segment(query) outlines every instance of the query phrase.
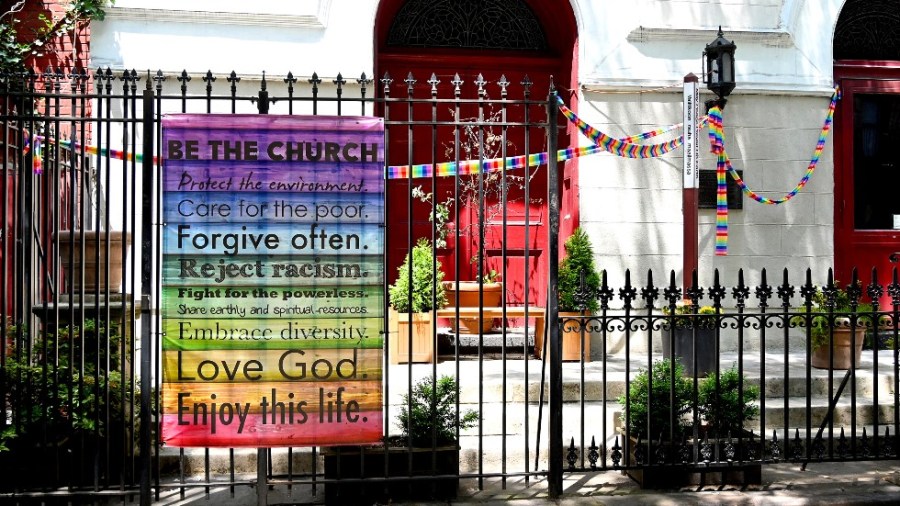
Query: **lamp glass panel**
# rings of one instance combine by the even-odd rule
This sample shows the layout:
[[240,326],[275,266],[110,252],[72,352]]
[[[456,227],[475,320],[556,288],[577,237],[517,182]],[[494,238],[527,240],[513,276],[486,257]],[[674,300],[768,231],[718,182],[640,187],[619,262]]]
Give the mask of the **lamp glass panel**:
[[733,61],[731,55],[723,52],[721,56],[721,67],[722,65],[721,80],[723,82],[734,82],[734,74]]

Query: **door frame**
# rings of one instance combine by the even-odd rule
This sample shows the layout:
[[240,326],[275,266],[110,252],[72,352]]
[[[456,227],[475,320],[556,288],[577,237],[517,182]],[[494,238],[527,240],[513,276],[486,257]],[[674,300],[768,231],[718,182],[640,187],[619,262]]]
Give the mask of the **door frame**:
[[[864,270],[857,272],[860,278],[867,281],[872,266],[859,265],[854,253],[860,247],[880,247],[895,243],[896,239],[886,236],[885,230],[857,230],[855,226],[854,150],[854,111],[853,96],[858,93],[900,94],[900,61],[850,60],[836,61],[834,68],[835,81],[840,87],[842,94],[834,124],[834,261],[837,279],[850,281],[853,267]],[[881,280],[887,280],[888,272],[878,273]]]

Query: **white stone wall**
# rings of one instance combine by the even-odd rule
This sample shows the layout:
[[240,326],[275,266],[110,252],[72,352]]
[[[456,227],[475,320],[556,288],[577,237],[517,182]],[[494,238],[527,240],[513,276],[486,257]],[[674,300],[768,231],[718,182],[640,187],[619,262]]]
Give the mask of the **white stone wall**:
[[[609,283],[615,286],[624,281],[624,269],[632,269],[632,282],[645,283],[647,269],[653,268],[655,285],[667,282],[670,269],[676,269],[677,282],[681,283],[682,233],[682,158],[680,150],[655,159],[625,159],[606,153],[580,159],[581,223],[594,239],[598,265],[609,270]],[[736,284],[738,268],[744,269],[746,283],[758,283],[761,268],[767,269],[769,283],[780,282],[784,266],[795,276],[810,266],[816,275],[830,267],[833,257],[833,161],[830,141],[809,183],[792,200],[780,205],[763,205],[744,196],[743,209],[729,211],[729,256],[714,256],[715,209],[700,210],[700,285],[712,284],[713,268],[719,268],[723,283]],[[735,93],[725,109],[726,148],[736,169],[743,170],[744,180],[750,188],[764,196],[777,199],[793,189],[805,173],[827,112],[829,96],[802,96],[742,95]],[[580,109],[582,119],[617,138],[680,122],[681,93],[613,94],[585,93],[586,102]],[[705,129],[701,133],[701,170],[715,168]]]
[[[725,110],[726,145],[736,168],[743,170],[748,185],[772,198],[791,190],[803,174],[824,119],[833,84],[832,33],[843,0],[633,0],[629,2],[570,0],[578,25],[579,114],[590,123],[618,137],[681,121],[681,79],[690,72],[702,74],[701,52],[720,26],[737,45],[737,86]],[[378,0],[236,1],[118,0],[105,21],[93,25],[92,44],[93,66],[162,70],[169,73],[210,70],[222,76],[233,70],[243,77],[242,89],[257,89],[259,75],[266,70],[271,94],[282,94],[282,76],[291,70],[303,85],[313,70],[328,84],[340,71],[349,81],[365,71],[371,79],[374,66],[374,22]],[[669,269],[675,269],[680,282],[682,261],[681,156],[679,152],[654,160],[624,160],[604,153],[580,160],[580,220],[594,238],[598,264],[610,270],[612,285],[622,283],[625,268],[632,269],[634,283],[644,283],[648,267],[654,269],[656,285],[667,282]],[[819,167],[809,184],[791,202],[778,206],[761,205],[745,198],[744,209],[729,212],[729,257],[713,257],[715,210],[700,211],[701,285],[712,283],[712,267],[721,269],[723,283],[734,284],[737,268],[744,268],[747,284],[758,284],[760,270],[767,267],[770,285],[779,283],[785,265],[798,278],[806,267],[811,267],[819,283],[833,260],[833,139],[829,139]],[[716,166],[703,136],[701,167],[710,170]]]
[[215,73],[235,72],[240,75],[287,74],[291,70],[296,78],[306,77],[314,71],[321,76],[335,77],[339,72],[357,77],[364,71],[371,77],[373,67],[373,31],[377,0],[307,0],[286,2],[282,0],[258,0],[251,2],[232,0],[117,0],[104,21],[92,24],[92,66],[161,70],[168,72],[211,70]]

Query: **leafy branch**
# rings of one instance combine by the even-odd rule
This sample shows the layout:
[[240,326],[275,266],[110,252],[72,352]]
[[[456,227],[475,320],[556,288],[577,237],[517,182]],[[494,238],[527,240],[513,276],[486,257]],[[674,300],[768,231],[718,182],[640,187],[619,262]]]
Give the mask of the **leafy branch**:
[[40,56],[51,47],[53,41],[81,25],[94,20],[103,20],[106,14],[105,8],[114,4],[114,0],[73,0],[67,3],[63,15],[55,19],[42,12],[38,14],[36,26],[29,28],[27,35],[23,35],[21,28],[26,20],[20,16],[27,4],[27,0],[18,0],[4,13],[0,16],[0,72],[7,74],[26,71],[26,61],[33,56]]

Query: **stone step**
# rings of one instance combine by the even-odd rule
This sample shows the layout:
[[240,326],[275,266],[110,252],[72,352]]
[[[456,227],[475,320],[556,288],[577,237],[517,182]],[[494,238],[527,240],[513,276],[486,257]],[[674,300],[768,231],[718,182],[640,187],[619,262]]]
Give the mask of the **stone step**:
[[[533,468],[536,446],[540,440],[538,467],[545,470],[548,435],[546,391],[543,404],[539,403],[543,364],[538,359],[486,360],[448,360],[443,356],[437,364],[391,365],[385,369],[385,387],[389,401],[390,434],[400,433],[394,421],[401,408],[402,396],[410,382],[447,374],[459,378],[461,409],[481,409],[483,422],[480,428],[463,430],[460,444],[463,450],[463,472],[472,472],[482,465],[485,472],[502,470],[504,462],[502,441],[506,441],[506,469]],[[605,364],[607,382],[603,382],[604,362],[563,363],[563,436],[565,441],[574,440],[578,446],[583,437],[588,445],[592,437],[612,443],[619,433],[621,406],[615,401],[625,390],[625,370],[631,379],[649,361],[647,356],[626,358],[618,355],[608,357]],[[774,432],[784,439],[784,395],[788,395],[788,434],[798,429],[805,433],[807,388],[805,353],[789,353],[787,361],[782,354],[766,354],[765,383],[766,400],[765,421],[767,438]],[[875,409],[871,400],[878,385],[878,423],[893,423],[893,370],[891,352],[879,352],[878,375],[874,374],[872,355],[864,356],[855,380],[857,397],[856,412],[857,433],[866,425],[872,429]],[[164,475],[173,476],[203,474],[208,460],[212,474],[229,473],[233,463],[237,473],[255,473],[256,449],[209,449],[186,449],[182,460],[178,448],[164,448],[159,456]],[[289,453],[287,449],[272,449],[274,473],[286,476],[290,460],[292,474],[306,474],[321,467],[321,457],[313,460],[311,448],[295,448]],[[812,369],[810,382],[812,427],[816,430],[828,407],[829,371]],[[835,410],[834,425],[836,432],[843,426],[849,435],[852,410],[849,384]],[[751,383],[759,384],[760,360],[751,355],[744,358],[745,373]],[[721,362],[726,368],[737,361],[737,354],[724,353]],[[844,371],[834,371],[832,391],[838,387]],[[585,403],[580,402],[583,376]],[[550,381],[545,375],[544,384],[547,389]],[[784,381],[785,363],[789,378]],[[607,401],[604,408],[604,384]],[[758,432],[758,420],[753,427]]]
[[[773,328],[766,330],[765,346],[762,345],[761,329],[743,329],[743,334],[730,327],[720,329],[719,346],[723,352],[734,353],[741,349],[746,353],[758,353],[764,349],[768,353],[782,352],[786,349],[790,352],[802,352],[806,350],[806,331],[803,327],[789,328],[786,337],[783,329]],[[624,354],[626,346],[635,354],[646,354],[648,349],[658,352],[662,350],[662,339],[668,334],[656,328],[653,333],[651,343],[647,332],[642,330],[634,331],[628,336],[622,331],[608,331],[605,336],[606,350],[607,354]],[[496,352],[505,339],[502,329],[497,325],[490,332],[482,334],[455,334],[450,328],[442,327],[437,330],[440,341],[444,344],[444,350],[448,352],[458,343],[462,349],[477,348],[479,344],[492,352]],[[522,348],[526,342],[532,347],[534,346],[534,330],[533,325],[527,329],[518,327],[507,327],[506,332],[506,346],[514,348]],[[596,361],[602,356],[604,337],[601,333],[591,332],[591,353]]]
[[[421,379],[430,377],[434,370],[438,376],[447,374],[459,378],[461,403],[477,403],[480,399],[485,402],[499,402],[502,398],[510,402],[526,402],[539,402],[543,379],[545,400],[549,386],[549,373],[543,373],[543,363],[538,359],[484,360],[442,360],[434,366],[430,364],[394,365],[387,372],[387,386],[391,404],[400,404],[411,377],[414,384]],[[585,400],[598,401],[604,398],[604,383],[606,399],[613,400],[624,394],[627,368],[629,380],[648,365],[647,355],[626,357],[618,355],[607,357],[606,361],[594,361],[587,363],[563,362],[563,402],[580,401],[582,377],[584,382]],[[743,361],[744,376],[751,383],[759,385],[762,373],[765,379],[765,394],[767,398],[805,395],[807,391],[806,353],[790,353],[785,361],[784,355],[765,355],[765,371],[761,373],[760,355],[745,355]],[[879,394],[892,391],[895,380],[891,351],[879,351],[877,377],[874,373],[874,363],[871,353],[863,356],[855,378],[856,391],[858,396],[872,396],[877,382]],[[810,392],[812,396],[826,395],[831,377],[833,392],[846,372],[839,370],[832,371],[810,368]],[[738,363],[737,353],[723,353],[720,360],[720,369],[725,370]],[[661,355],[652,355],[652,361],[659,359]],[[845,389],[848,393],[852,385],[848,384]]]

